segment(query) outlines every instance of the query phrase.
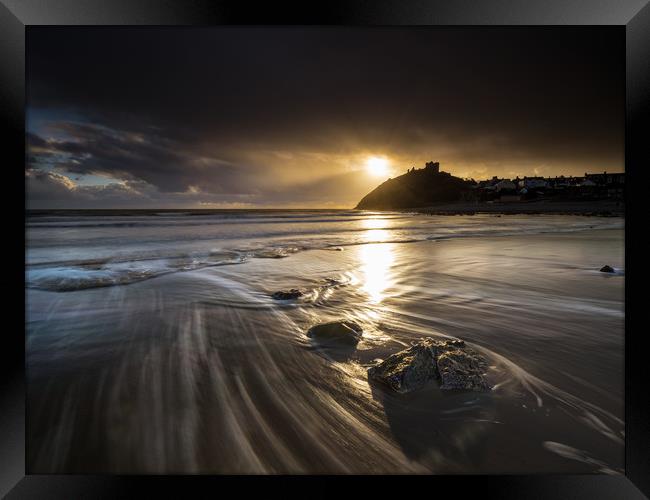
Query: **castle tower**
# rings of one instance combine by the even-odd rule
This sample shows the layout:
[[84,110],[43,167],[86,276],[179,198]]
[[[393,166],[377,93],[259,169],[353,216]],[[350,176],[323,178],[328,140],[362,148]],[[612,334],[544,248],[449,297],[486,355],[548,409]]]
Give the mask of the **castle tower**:
[[434,172],[435,173],[439,173],[439,162],[434,162],[430,161],[425,164],[425,168]]

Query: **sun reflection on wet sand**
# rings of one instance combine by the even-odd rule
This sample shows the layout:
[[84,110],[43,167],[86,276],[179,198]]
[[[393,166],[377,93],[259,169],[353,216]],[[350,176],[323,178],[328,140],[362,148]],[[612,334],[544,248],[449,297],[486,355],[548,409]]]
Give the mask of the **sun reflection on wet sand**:
[[378,218],[370,218],[363,221],[363,226],[369,230],[364,233],[364,239],[370,243],[359,246],[359,254],[362,266],[363,280],[362,289],[369,295],[371,303],[378,304],[386,297],[385,292],[392,284],[392,275],[391,270],[394,260],[394,244],[380,242],[389,240],[390,231],[383,229],[378,229],[386,227],[387,220]]
[[394,261],[393,248],[394,245],[389,243],[377,243],[364,245],[360,247],[360,256],[362,264],[362,271],[364,275],[364,279],[362,288],[370,297],[371,302],[378,303],[382,301],[385,297],[385,290],[392,285],[392,280],[391,267]]

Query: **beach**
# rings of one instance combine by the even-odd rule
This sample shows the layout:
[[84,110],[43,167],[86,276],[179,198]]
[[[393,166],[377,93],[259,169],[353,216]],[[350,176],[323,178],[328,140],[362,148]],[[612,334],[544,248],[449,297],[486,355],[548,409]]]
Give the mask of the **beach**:
[[613,217],[623,217],[625,212],[625,204],[621,201],[608,200],[576,201],[568,200],[564,201],[544,199],[536,200],[508,202],[463,202],[444,204],[440,204],[433,206],[413,209],[414,212],[435,215],[464,215],[478,213],[485,213],[509,215],[516,214],[539,215],[543,214],[600,216]]
[[[26,302],[27,398],[27,461],[29,473],[130,473],[239,474],[243,473],[338,474],[398,473],[439,474],[624,473],[624,218],[616,217],[479,213],[450,217],[419,213],[343,211],[214,211],[201,212],[37,213],[27,218]],[[460,338],[490,361],[486,376],[493,389],[486,392],[442,391],[435,382],[406,395],[368,381],[367,369],[422,338]],[[364,329],[361,341],[351,349],[325,348],[306,335],[311,326],[338,320],[354,321]],[[274,300],[272,294],[293,287],[304,293],[294,300]],[[613,266],[615,273],[599,272],[603,265]]]

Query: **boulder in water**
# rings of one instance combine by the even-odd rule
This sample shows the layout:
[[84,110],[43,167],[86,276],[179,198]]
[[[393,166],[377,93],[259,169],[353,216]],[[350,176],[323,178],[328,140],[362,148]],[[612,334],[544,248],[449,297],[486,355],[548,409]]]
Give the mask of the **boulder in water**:
[[615,271],[611,266],[607,265],[604,265],[600,270],[600,272],[610,273],[614,273]]
[[440,340],[426,339],[404,350],[394,354],[382,362],[368,369],[368,375],[370,379],[384,383],[397,392],[404,393],[413,391],[422,387],[430,380],[437,379],[440,383],[440,388],[444,390],[460,390],[483,391],[491,389],[485,377],[488,365],[486,360],[479,354],[465,345],[464,341],[458,339]]
[[302,291],[295,289],[291,289],[288,291],[278,291],[272,294],[272,298],[278,300],[286,300],[298,298],[303,295]]
[[342,321],[338,321],[316,325],[309,329],[307,336],[323,343],[332,343],[351,344],[356,345],[362,337],[362,329],[356,322],[346,320]]

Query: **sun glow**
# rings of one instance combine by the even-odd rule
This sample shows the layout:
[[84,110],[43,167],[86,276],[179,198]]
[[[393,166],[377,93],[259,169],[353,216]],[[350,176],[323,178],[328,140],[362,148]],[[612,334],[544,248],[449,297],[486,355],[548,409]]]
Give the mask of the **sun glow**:
[[366,164],[367,172],[375,176],[386,176],[388,173],[388,160],[384,158],[378,157],[371,157],[367,159]]

